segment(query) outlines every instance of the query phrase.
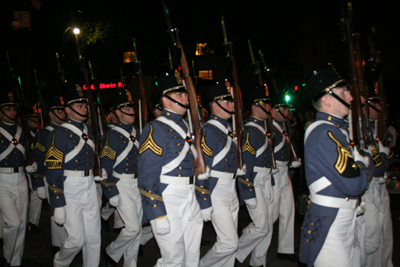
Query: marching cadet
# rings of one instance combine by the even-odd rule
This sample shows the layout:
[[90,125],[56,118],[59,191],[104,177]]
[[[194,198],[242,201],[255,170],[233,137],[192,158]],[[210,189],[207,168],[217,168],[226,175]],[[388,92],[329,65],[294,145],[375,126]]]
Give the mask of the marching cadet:
[[[48,183],[50,200],[55,222],[60,225],[64,225],[68,235],[60,250],[54,257],[53,266],[69,266],[79,251],[83,249],[83,261],[85,266],[98,266],[100,261],[100,248],[101,244],[100,229],[99,201],[94,180],[100,180],[100,177],[93,177],[94,155],[94,144],[92,134],[84,122],[88,113],[87,106],[88,102],[80,88],[67,90],[63,98],[65,102],[66,122],[55,128],[50,145],[46,153],[46,164],[48,169],[46,179]],[[106,178],[106,173],[102,172],[102,177]]]
[[305,216],[301,232],[300,251],[300,261],[311,267],[328,266],[361,266],[361,253],[355,230],[357,199],[365,190],[374,168],[370,154],[366,153],[363,157],[356,148],[351,149],[348,130],[349,124],[344,118],[349,114],[350,103],[353,98],[344,79],[341,79],[331,65],[318,71],[314,71],[312,75],[306,82],[306,89],[317,111],[316,121],[308,127],[305,136],[305,167],[307,183],[310,191],[310,202],[308,210]]
[[379,117],[379,113],[382,112],[379,97],[371,95],[368,99],[366,108],[369,108],[369,122],[372,146],[372,158],[375,167],[372,180],[362,198],[365,203],[365,210],[364,214],[365,224],[365,243],[367,266],[371,267],[380,266],[393,266],[392,260],[393,244],[393,234],[390,201],[386,186],[385,172],[390,164],[393,162],[394,157],[389,148],[383,145],[379,138],[377,130],[377,125]]
[[105,134],[102,141],[103,145],[100,155],[102,166],[107,172],[107,180],[102,182],[104,193],[112,206],[116,207],[125,225],[116,239],[104,250],[104,255],[108,266],[115,266],[124,254],[124,266],[137,266],[137,258],[141,237],[141,230],[142,208],[141,197],[137,182],[137,163],[139,148],[138,135],[137,130],[133,125],[135,118],[134,104],[130,92],[126,90],[114,96],[112,100],[114,112],[119,121]]
[[[161,97],[160,101],[164,108],[161,116],[146,125],[140,137],[139,174],[138,180],[142,198],[144,222],[150,221],[153,232],[161,253],[161,257],[157,262],[156,266],[199,266],[200,246],[203,224],[203,217],[209,220],[211,208],[210,198],[205,187],[199,184],[197,188],[205,193],[196,200],[194,179],[195,169],[196,150],[192,144],[189,128],[183,117],[188,107],[188,97],[180,75],[168,72],[163,76],[158,77],[156,81],[157,89]],[[199,175],[196,180],[209,178],[208,172]],[[200,204],[204,209],[200,209],[198,201],[204,202]]]
[[291,140],[288,139],[287,133],[290,129],[285,129],[284,123],[289,119],[288,106],[285,102],[282,94],[274,96],[271,112],[273,119],[273,123],[274,141],[275,145],[274,150],[278,172],[273,175],[274,181],[274,196],[273,200],[274,204],[272,220],[273,224],[279,219],[278,249],[277,258],[280,259],[286,259],[295,262],[299,260],[294,254],[294,214],[295,216],[294,200],[292,184],[288,174],[288,168],[297,168],[301,166],[301,160],[299,157],[298,161],[292,161],[289,167]]
[[201,260],[199,266],[227,266],[234,266],[235,262],[235,257],[239,242],[237,232],[239,203],[236,191],[236,175],[242,175],[246,173],[246,164],[241,169],[237,169],[236,145],[232,132],[232,128],[227,121],[232,117],[234,106],[233,99],[224,82],[214,80],[210,86],[203,87],[211,113],[210,118],[207,122],[205,128],[205,134],[201,143],[205,156],[206,165],[211,168],[210,178],[204,183],[211,194],[212,207],[213,211],[210,218],[217,235],[217,241],[214,245]]
[[[42,199],[46,199],[44,191],[37,191],[36,188],[33,188],[32,180],[36,179],[36,176],[41,174],[35,173],[31,173],[33,174],[28,174],[29,182],[29,188],[31,189],[29,206],[29,210],[28,212],[29,216],[29,220],[28,229],[31,233],[35,233],[41,231],[37,226],[39,222],[42,206]],[[39,131],[38,127],[39,127],[40,116],[37,112],[36,106],[32,105],[27,106],[29,107],[25,107],[25,114],[27,118],[27,122],[33,142],[32,144],[36,143],[34,141]],[[34,147],[32,147],[32,154],[34,161],[38,163],[33,153]],[[43,179],[43,177],[40,178]]]
[[266,94],[266,88],[262,86],[258,86],[249,92],[248,101],[250,105],[251,114],[246,124],[246,129],[243,133],[242,145],[243,161],[247,167],[247,172],[245,176],[239,178],[239,188],[242,187],[246,193],[241,196],[241,200],[245,202],[250,216],[253,222],[248,225],[243,231],[239,241],[239,247],[236,257],[242,263],[251,252],[250,266],[266,266],[266,255],[271,240],[273,228],[272,216],[273,206],[273,188],[271,180],[271,172],[277,169],[272,170],[272,154],[271,145],[267,136],[265,120],[271,116],[270,99]]
[[[0,182],[0,210],[3,219],[2,222],[4,226],[3,231],[3,255],[6,261],[9,266],[20,266],[22,261],[27,221],[28,197],[28,186],[24,171],[26,146],[21,127],[16,124],[17,114],[17,104],[13,93],[4,89],[0,94],[0,144]],[[25,167],[27,173],[34,173],[37,169],[36,162]]]
[[[35,137],[33,144],[32,155],[38,165],[38,171],[33,175],[31,175],[33,189],[37,191],[37,194],[40,199],[46,199],[50,200],[48,197],[48,186],[45,177],[47,173],[47,169],[45,161],[46,157],[46,151],[50,146],[54,129],[61,125],[65,120],[64,102],[62,96],[56,94],[52,94],[47,98],[46,104],[50,121],[48,125],[41,129]],[[64,227],[55,223],[53,215],[51,218],[51,235],[52,241],[51,252],[53,256],[57,253],[64,242],[66,238],[66,232]]]

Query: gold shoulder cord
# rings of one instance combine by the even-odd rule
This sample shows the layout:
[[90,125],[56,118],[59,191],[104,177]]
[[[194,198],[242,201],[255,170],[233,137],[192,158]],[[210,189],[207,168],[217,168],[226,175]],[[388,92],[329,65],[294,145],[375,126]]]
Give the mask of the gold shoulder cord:
[[150,125],[150,130],[149,134],[147,138],[140,147],[139,152],[139,154],[141,154],[147,150],[148,149],[149,149],[155,153],[156,155],[161,156],[163,152],[163,148],[156,144],[156,143],[153,139],[152,135],[153,131],[153,127],[154,126]]

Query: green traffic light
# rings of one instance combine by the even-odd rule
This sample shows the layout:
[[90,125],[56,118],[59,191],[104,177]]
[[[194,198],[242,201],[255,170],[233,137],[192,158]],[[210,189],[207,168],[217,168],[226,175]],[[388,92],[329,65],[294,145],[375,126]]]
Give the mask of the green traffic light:
[[290,98],[289,94],[288,96],[287,94],[285,97],[286,102],[289,102]]

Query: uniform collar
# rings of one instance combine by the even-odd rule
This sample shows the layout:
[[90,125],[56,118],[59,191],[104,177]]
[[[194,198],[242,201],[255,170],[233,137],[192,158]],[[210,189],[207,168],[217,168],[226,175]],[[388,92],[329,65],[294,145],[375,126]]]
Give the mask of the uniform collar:
[[183,118],[183,115],[180,115],[172,111],[167,109],[163,109],[161,117],[162,116],[163,116],[173,121],[177,122],[181,122]]
[[83,122],[76,121],[71,119],[67,117],[65,122],[73,125],[82,130],[83,128]]
[[14,128],[16,128],[16,124],[15,123],[13,124],[2,122],[0,122],[0,126],[6,130],[8,131]]
[[228,120],[226,119],[224,119],[214,114],[212,114],[210,115],[210,119],[211,119],[215,120],[219,122],[225,126],[227,127],[228,125]]
[[117,122],[112,124],[123,129],[129,132],[132,130],[133,125],[129,125],[121,122]]
[[261,126],[264,126],[264,120],[258,118],[253,116],[250,116],[248,120],[246,121],[248,122],[252,122],[257,124]]
[[347,131],[348,125],[347,119],[346,121],[345,119],[326,113],[322,112],[318,112],[316,116],[316,121],[321,120],[327,121],[335,125],[339,128],[346,129]]

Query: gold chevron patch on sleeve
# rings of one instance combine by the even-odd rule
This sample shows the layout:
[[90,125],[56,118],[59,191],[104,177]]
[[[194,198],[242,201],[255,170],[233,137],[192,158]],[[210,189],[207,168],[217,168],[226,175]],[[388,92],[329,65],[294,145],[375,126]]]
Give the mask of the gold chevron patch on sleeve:
[[37,141],[33,147],[32,150],[36,149],[36,148],[40,150],[40,151],[44,153],[46,149],[45,148],[40,142],[40,133],[38,133],[38,137]]
[[107,133],[107,138],[105,143],[103,147],[102,148],[100,155],[100,158],[108,157],[111,160],[115,160],[116,156],[116,151],[111,148],[108,143],[109,136]]
[[210,196],[211,192],[209,190],[202,188],[198,187],[200,186],[195,186],[196,191],[198,191],[203,194],[209,194]]
[[142,144],[140,147],[139,152],[139,154],[141,154],[148,149],[149,149],[155,153],[156,155],[161,156],[163,151],[163,148],[156,144],[152,136],[153,128],[151,124],[150,126],[150,130],[149,134],[147,138]]
[[247,151],[253,155],[257,154],[256,153],[256,150],[252,147],[249,141],[249,133],[247,133],[246,140],[245,144],[242,147],[242,152],[243,154],[246,150]]
[[348,160],[349,158],[353,158],[350,152],[346,147],[342,145],[340,141],[336,139],[330,131],[328,131],[328,136],[336,143],[337,147],[338,157],[336,162],[335,165],[336,170],[341,174],[344,172],[347,166]]
[[141,194],[151,199],[152,200],[154,200],[163,201],[163,200],[162,196],[160,196],[150,193],[151,191],[148,192],[142,189],[140,189]]
[[48,169],[61,169],[62,167],[63,158],[64,154],[60,150],[56,148],[54,141],[55,141],[55,133],[54,133],[51,145],[50,146],[46,153],[46,165]]
[[203,149],[203,151],[207,156],[212,157],[213,155],[213,150],[208,146],[207,145],[205,139],[205,137],[204,134],[201,141],[201,145]]

